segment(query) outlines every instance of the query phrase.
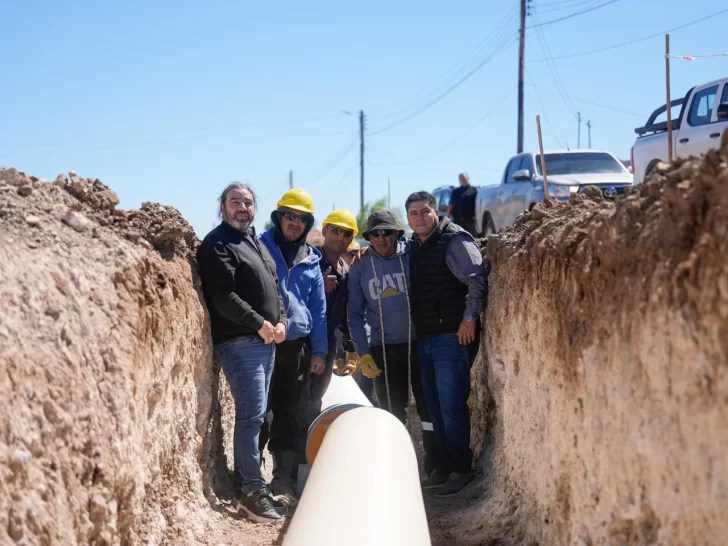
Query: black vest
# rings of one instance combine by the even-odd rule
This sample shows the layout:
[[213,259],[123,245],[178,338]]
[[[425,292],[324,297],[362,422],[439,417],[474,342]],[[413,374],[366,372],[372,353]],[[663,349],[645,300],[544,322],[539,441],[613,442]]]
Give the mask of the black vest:
[[412,301],[412,313],[418,336],[424,336],[457,333],[465,311],[467,288],[450,270],[446,262],[446,251],[448,243],[454,236],[467,233],[463,228],[451,223],[449,219],[443,217],[431,236],[422,244],[414,235],[410,263],[413,296]]

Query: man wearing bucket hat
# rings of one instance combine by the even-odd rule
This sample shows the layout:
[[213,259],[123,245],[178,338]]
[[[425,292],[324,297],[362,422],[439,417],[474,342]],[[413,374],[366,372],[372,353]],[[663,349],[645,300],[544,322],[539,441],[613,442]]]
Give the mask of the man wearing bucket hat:
[[261,449],[269,438],[269,450],[273,456],[274,465],[271,489],[276,494],[294,496],[297,467],[305,447],[305,437],[308,417],[305,408],[301,410],[301,394],[307,391],[313,375],[324,373],[326,355],[328,351],[326,316],[326,302],[323,278],[319,265],[321,252],[305,242],[314,222],[314,205],[312,197],[304,189],[294,188],[284,193],[271,215],[273,226],[259,237],[274,259],[281,294],[288,320],[288,327],[285,338],[277,347],[268,407],[273,412],[269,429],[265,422],[261,431]]
[[312,421],[321,411],[321,400],[331,380],[331,375],[336,363],[337,373],[341,375],[354,373],[356,367],[352,360],[346,358],[346,352],[353,354],[354,348],[350,339],[346,318],[348,265],[342,257],[358,232],[356,217],[347,209],[337,209],[330,213],[322,224],[323,245],[318,248],[322,255],[320,266],[323,275],[326,295],[327,329],[328,350],[325,370],[321,375],[312,378],[309,409],[309,420]]
[[[378,210],[369,217],[363,237],[370,242],[369,251],[362,258],[362,263],[352,267],[349,274],[348,313],[349,328],[360,362],[362,372],[366,377],[374,379],[374,387],[379,407],[389,411],[403,422],[407,422],[409,403],[410,384],[422,424],[425,453],[425,473],[429,474],[437,465],[435,458],[437,451],[436,441],[424,399],[420,371],[418,349],[414,326],[410,316],[409,248],[401,238],[404,233],[397,225],[395,214],[388,210]],[[365,323],[371,328],[371,341],[366,338]]]

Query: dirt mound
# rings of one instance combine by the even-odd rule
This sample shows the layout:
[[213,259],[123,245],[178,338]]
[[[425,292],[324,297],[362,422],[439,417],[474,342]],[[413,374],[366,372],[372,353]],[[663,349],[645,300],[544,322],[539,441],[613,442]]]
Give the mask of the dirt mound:
[[0,413],[0,544],[124,544],[195,543],[221,515],[211,510],[214,466],[222,458],[217,372],[213,370],[208,325],[192,255],[198,242],[190,226],[175,209],[148,202],[135,211],[117,210],[117,194],[97,180],[61,175],[52,183],[25,175],[13,169],[0,170]]
[[701,159],[691,158],[660,166],[654,175],[623,198],[606,202],[595,187],[565,204],[552,200],[519,217],[514,226],[488,239],[485,253],[492,268],[483,360],[474,367],[474,446],[486,445],[481,464],[486,476],[483,502],[462,511],[450,536],[463,544],[573,544],[577,545],[720,544],[728,532],[728,303],[728,133],[721,151],[713,150]]

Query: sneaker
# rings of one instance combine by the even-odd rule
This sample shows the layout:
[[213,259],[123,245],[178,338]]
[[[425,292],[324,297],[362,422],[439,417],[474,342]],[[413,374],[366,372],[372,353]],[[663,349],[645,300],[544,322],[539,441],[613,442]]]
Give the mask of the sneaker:
[[445,484],[448,480],[448,475],[435,470],[428,477],[421,481],[421,490],[428,490],[438,488]]
[[438,488],[432,495],[439,498],[455,496],[468,486],[474,479],[474,475],[472,471],[467,473],[452,473],[446,483]]
[[240,506],[250,519],[258,523],[266,523],[278,521],[283,519],[282,515],[274,508],[272,497],[266,488],[262,488],[258,490],[241,497],[241,502]]

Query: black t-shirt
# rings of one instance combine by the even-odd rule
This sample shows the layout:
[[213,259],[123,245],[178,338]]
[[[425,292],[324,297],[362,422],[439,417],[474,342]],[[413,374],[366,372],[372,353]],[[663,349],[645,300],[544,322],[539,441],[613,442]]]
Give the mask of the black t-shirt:
[[450,202],[449,204],[453,206],[452,217],[456,224],[464,220],[472,220],[475,215],[475,205],[477,189],[470,185],[465,186],[459,186],[452,191]]

